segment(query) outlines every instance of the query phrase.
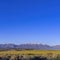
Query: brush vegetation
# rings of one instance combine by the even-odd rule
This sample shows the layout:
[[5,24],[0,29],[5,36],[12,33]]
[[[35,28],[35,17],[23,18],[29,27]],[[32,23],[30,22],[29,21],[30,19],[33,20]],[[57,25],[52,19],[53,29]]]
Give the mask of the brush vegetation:
[[37,55],[46,55],[50,53],[54,54],[55,55],[60,54],[60,50],[6,50],[4,51],[0,51],[0,55],[3,54],[10,54],[14,55],[17,54],[21,54],[22,56],[22,54],[26,55],[30,54]]
[[[1,59],[0,60],[5,60],[1,58],[5,58],[4,57],[9,59],[10,60],[23,60],[25,59],[23,58],[27,58],[24,60],[35,60],[37,59],[38,60],[42,59],[40,60],[60,60],[60,50],[6,50],[4,51],[0,50],[0,57]],[[7,59],[6,58],[6,60],[7,60]],[[34,58],[35,58],[35,59],[34,59]]]

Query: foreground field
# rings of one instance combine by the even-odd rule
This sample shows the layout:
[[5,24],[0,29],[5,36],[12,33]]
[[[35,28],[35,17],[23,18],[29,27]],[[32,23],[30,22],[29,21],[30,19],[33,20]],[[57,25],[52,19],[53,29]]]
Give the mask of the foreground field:
[[15,55],[15,54],[28,55],[30,54],[35,55],[41,55],[52,54],[56,54],[54,55],[60,54],[60,50],[19,50],[21,51],[13,50],[8,50],[6,51],[0,51],[0,55],[3,54],[11,54]]
[[[5,59],[5,60],[24,60],[25,57],[25,60],[36,60],[37,57],[37,60],[39,59],[39,60],[60,60],[60,50],[19,50],[17,51],[17,50],[6,50],[6,51],[0,51],[0,57],[1,59],[0,60],[4,60]],[[35,59],[29,59],[34,57]],[[5,59],[5,58],[8,58],[8,59]],[[4,59],[2,59],[3,57]],[[4,57],[5,57],[5,58]],[[15,59],[16,58],[16,59]]]

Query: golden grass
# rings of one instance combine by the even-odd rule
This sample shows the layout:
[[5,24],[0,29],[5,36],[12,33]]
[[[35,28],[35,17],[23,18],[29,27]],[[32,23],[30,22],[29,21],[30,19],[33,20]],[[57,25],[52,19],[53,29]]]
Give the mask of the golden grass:
[[11,51],[0,51],[0,55],[8,55],[6,54],[14,55],[18,55],[16,54],[21,55],[31,55],[29,54],[36,55],[50,55],[54,54],[55,55],[60,54],[60,50],[23,50],[19,51],[13,50],[9,50]]

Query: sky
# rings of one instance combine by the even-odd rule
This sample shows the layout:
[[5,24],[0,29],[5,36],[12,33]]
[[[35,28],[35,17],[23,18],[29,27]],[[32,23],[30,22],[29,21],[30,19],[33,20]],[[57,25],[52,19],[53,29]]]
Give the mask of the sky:
[[0,0],[0,44],[4,44],[9,43],[18,44],[33,43],[38,43],[52,45],[59,45],[60,43],[60,0]]

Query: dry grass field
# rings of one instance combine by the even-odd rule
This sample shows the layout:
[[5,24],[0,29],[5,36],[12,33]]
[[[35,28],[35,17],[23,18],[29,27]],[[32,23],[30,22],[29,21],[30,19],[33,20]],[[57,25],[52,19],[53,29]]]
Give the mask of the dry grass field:
[[[6,60],[24,60],[25,57],[27,58],[25,60],[36,60],[36,58],[35,59],[30,59],[31,57],[38,56],[38,57],[42,57],[42,60],[44,59],[44,60],[51,60],[52,59],[52,60],[60,60],[60,50],[5,50],[5,51],[0,51],[0,60],[3,60],[6,59]],[[22,56],[23,56],[23,59],[22,59]],[[45,59],[44,57],[46,57]],[[1,57],[3,57],[1,58]],[[5,57],[5,58],[4,58]],[[15,59],[16,58],[16,59]],[[29,59],[28,58],[29,58]],[[41,59],[41,58],[40,59]],[[47,59],[48,58],[48,59]]]
[[0,51],[0,55],[3,55],[1,54],[6,55],[7,54],[14,55],[18,54],[19,55],[45,55],[45,56],[50,54],[50,55],[54,54],[52,55],[56,55],[60,54],[60,50],[19,50],[21,51],[13,50],[9,50],[5,51]]

